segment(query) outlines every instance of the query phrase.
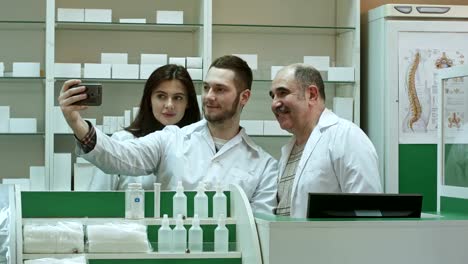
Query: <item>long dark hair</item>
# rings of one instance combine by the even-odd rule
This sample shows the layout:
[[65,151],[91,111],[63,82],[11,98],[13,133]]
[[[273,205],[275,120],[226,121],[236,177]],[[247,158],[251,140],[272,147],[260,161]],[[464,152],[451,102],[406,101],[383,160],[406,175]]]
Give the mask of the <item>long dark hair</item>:
[[200,120],[200,113],[197,101],[196,92],[192,79],[186,69],[182,66],[172,64],[168,64],[156,69],[150,76],[145,84],[143,95],[141,99],[140,108],[135,120],[129,126],[123,129],[131,133],[136,137],[141,137],[158,130],[162,130],[165,126],[155,118],[152,111],[151,96],[154,90],[157,89],[162,82],[170,80],[177,80],[181,82],[185,88],[188,96],[188,104],[183,117],[176,125],[182,127],[191,124]]

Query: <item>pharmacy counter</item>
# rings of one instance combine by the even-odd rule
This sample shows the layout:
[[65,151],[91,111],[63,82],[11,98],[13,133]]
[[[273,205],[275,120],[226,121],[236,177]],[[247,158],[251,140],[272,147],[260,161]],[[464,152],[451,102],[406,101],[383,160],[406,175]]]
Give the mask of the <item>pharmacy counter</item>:
[[468,215],[444,213],[440,215],[432,214],[423,214],[421,219],[298,219],[293,219],[288,217],[261,215],[255,215],[264,264],[305,263],[314,263],[341,264],[348,263],[371,264],[377,263],[382,264],[410,263],[438,264],[442,263],[459,264],[468,264]]

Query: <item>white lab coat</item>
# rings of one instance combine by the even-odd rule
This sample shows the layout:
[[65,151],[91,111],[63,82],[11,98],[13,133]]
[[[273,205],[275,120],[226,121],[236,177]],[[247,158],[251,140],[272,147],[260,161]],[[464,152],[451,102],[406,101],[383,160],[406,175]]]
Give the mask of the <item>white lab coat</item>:
[[[320,118],[318,123],[309,137],[298,165],[292,189],[291,200],[291,217],[306,218],[308,198],[308,192],[325,193],[373,193],[382,192],[378,168],[378,158],[373,144],[360,128],[353,123],[339,117],[326,108]],[[279,178],[283,174],[288,159],[295,142],[294,136],[289,143],[282,148],[282,153],[279,165]]]
[[[95,167],[95,172],[89,186],[88,190],[125,190],[128,186],[129,183],[141,183],[144,190],[151,190],[155,189],[153,184],[156,182],[156,178],[153,174],[142,176],[127,176],[116,174],[106,174],[101,170]],[[134,134],[124,130],[122,130],[112,134],[111,138],[120,141],[130,140],[135,138]]]
[[167,126],[162,130],[133,140],[119,141],[111,139],[96,128],[97,140],[95,148],[85,155],[79,147],[76,153],[94,164],[108,174],[117,173],[128,175],[142,175],[154,173],[161,184],[161,189],[175,189],[178,181],[182,181],[185,190],[195,190],[200,181],[206,182],[212,189],[218,182],[224,185],[232,183],[239,184],[245,192],[255,212],[271,213],[276,206],[276,189],[277,161],[253,142],[243,129],[217,152],[206,122],[206,119],[180,129],[176,126]]

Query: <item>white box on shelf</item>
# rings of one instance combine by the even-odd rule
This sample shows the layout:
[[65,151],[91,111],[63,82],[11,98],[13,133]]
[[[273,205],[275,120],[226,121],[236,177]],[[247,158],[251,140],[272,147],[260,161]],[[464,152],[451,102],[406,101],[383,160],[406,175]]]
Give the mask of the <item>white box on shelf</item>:
[[263,135],[264,133],[264,124],[263,120],[242,120],[241,119],[240,124],[245,130],[248,135],[253,135],[251,136],[259,135]]
[[143,64],[148,64],[163,65],[167,64],[168,60],[168,55],[166,54],[141,54],[140,57],[140,63]]
[[9,132],[10,120],[10,106],[0,106],[0,133],[7,133]]
[[30,188],[31,191],[42,191],[46,190],[45,181],[45,167],[43,166],[30,166],[29,170]]
[[55,72],[54,76],[58,78],[81,78],[81,64],[79,63],[55,63],[54,68],[54,72]]
[[84,72],[83,77],[86,78],[106,78],[110,79],[111,77],[111,64],[104,64],[88,63],[84,63]]
[[231,54],[238,57],[239,57],[245,61],[246,61],[249,66],[252,70],[257,70],[258,68],[258,55],[256,54]]
[[144,23],[142,24],[146,23],[146,18],[120,18],[119,21],[119,23]]
[[355,74],[354,67],[329,67],[328,74],[328,81],[334,81],[353,82],[355,79]]
[[139,77],[139,65],[137,64],[113,64],[112,67],[112,79],[138,79]]
[[53,115],[53,132],[57,134],[66,134],[71,133],[71,129],[68,125],[59,106],[54,106]]
[[78,162],[74,164],[74,190],[77,191],[88,191],[96,168],[93,164],[89,163],[78,163]]
[[15,184],[20,186],[20,190],[23,191],[30,191],[30,179],[24,178],[4,178],[2,182],[4,184]]
[[110,134],[111,132],[111,117],[109,116],[103,116],[102,132],[106,134]]
[[70,22],[84,22],[85,20],[85,13],[84,9],[72,8],[58,8],[57,11],[57,21]]
[[84,12],[84,21],[87,22],[98,22],[111,23],[112,21],[112,10],[110,9],[85,9]]
[[9,131],[11,133],[36,133],[37,131],[37,119],[35,118],[10,118]]
[[193,80],[202,80],[203,78],[203,74],[202,69],[189,69],[191,68],[187,69],[188,72],[192,79]]
[[13,77],[40,77],[40,63],[36,62],[13,62],[13,71],[12,73]]
[[158,10],[156,13],[156,23],[161,24],[183,24],[183,11],[172,11],[162,10]]
[[330,57],[328,56],[304,56],[304,64],[307,64],[312,66],[319,71],[328,71],[328,69],[330,65]]
[[333,100],[333,112],[340,117],[348,120],[352,122],[353,122],[353,112],[354,108],[353,103],[353,98],[347,97],[334,97]]
[[184,57],[169,57],[169,64],[174,64],[179,65],[185,67],[186,67],[186,58]]
[[125,123],[124,116],[118,116],[116,117],[117,119],[117,129],[116,131],[122,130],[125,126],[124,121]]
[[53,153],[54,162],[53,175],[51,183],[51,191],[71,191],[71,153]]
[[124,126],[127,127],[131,124],[131,111],[129,110],[125,110],[124,113]]
[[281,128],[279,124],[276,120],[264,120],[264,135],[269,136],[274,136],[291,135],[290,133],[282,129]]
[[118,129],[118,120],[117,116],[111,116],[109,117],[110,123],[110,127],[109,125],[110,129],[109,127],[110,131],[110,135],[111,134],[115,133]]
[[0,62],[0,77],[3,77],[4,75],[4,63],[2,62]]
[[271,66],[271,80],[273,80],[278,72],[285,66]]
[[187,68],[198,69],[202,69],[203,66],[202,59],[201,57],[186,57],[186,66]]
[[128,62],[128,53],[101,53],[101,63],[104,64],[127,64]]
[[132,117],[134,121],[136,117],[137,116],[139,111],[139,107],[133,107],[132,112],[133,116],[132,114]]
[[140,64],[140,79],[148,79],[150,76],[154,71],[155,70],[160,67],[164,65],[161,64]]

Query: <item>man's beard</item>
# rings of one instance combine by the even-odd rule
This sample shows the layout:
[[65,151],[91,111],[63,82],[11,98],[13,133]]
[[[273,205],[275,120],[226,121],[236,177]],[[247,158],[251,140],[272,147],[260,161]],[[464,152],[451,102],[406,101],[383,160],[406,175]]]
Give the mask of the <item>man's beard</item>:
[[203,104],[203,113],[206,120],[211,123],[220,124],[227,120],[232,118],[237,112],[237,106],[240,100],[240,93],[239,93],[231,106],[231,108],[227,110],[220,114],[210,116],[206,114],[205,107],[206,103],[204,101]]

